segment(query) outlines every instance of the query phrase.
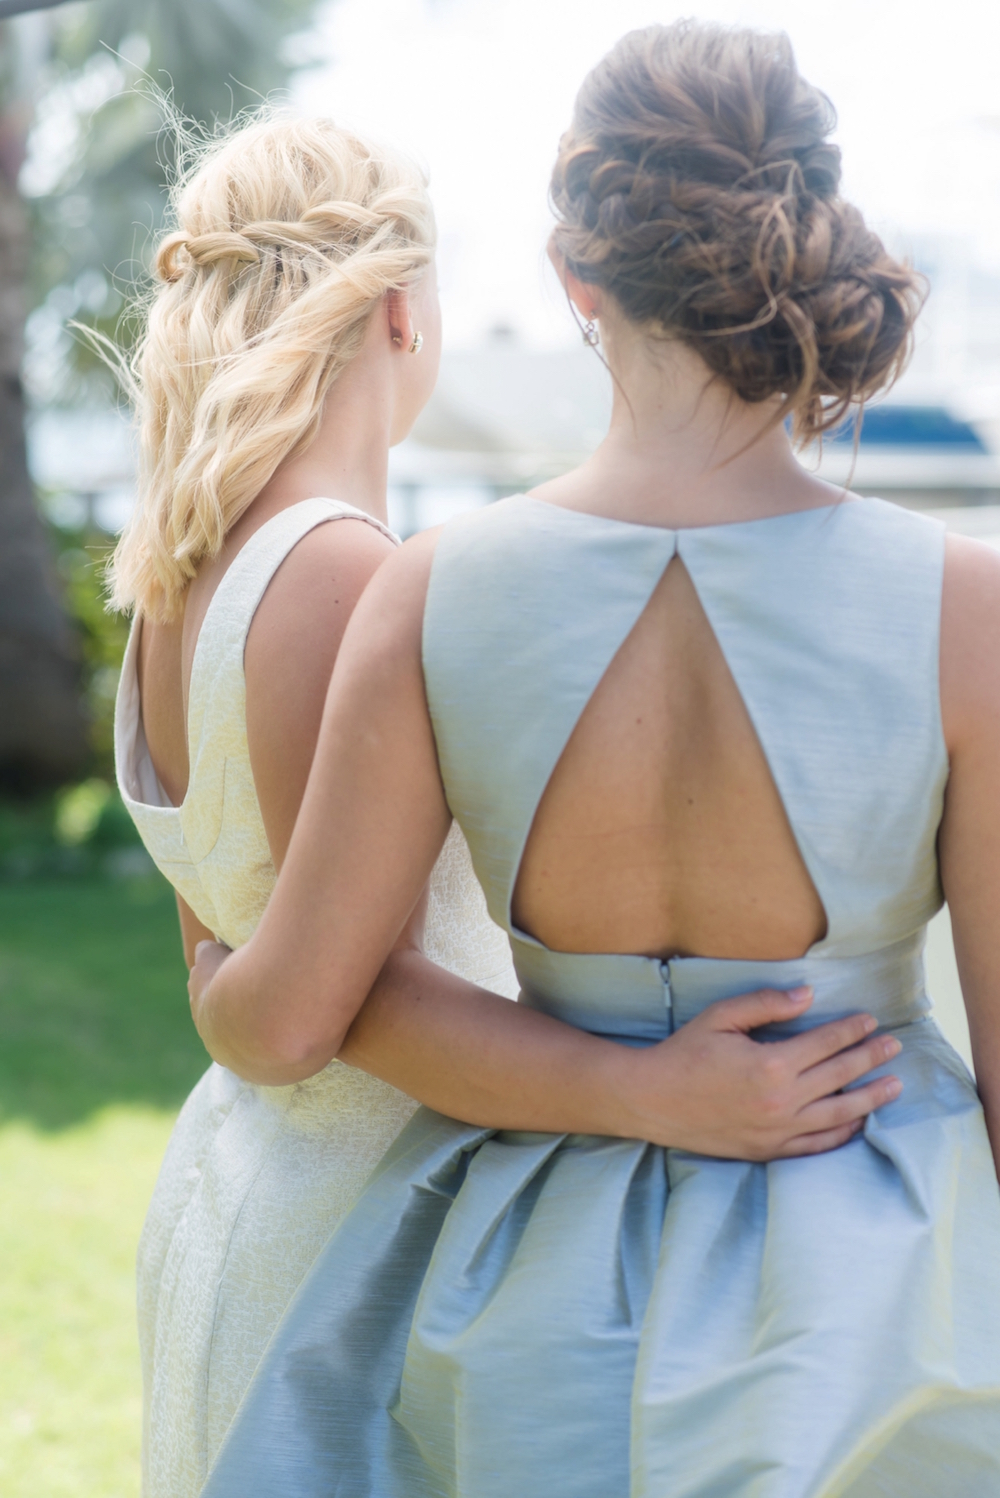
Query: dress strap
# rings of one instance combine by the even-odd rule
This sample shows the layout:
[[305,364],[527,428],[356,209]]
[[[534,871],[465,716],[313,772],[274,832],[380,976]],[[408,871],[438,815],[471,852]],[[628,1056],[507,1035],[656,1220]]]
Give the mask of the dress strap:
[[252,535],[229,566],[212,599],[201,626],[193,660],[189,691],[188,736],[193,765],[195,748],[202,738],[205,714],[214,696],[213,685],[220,672],[237,671],[242,678],[244,646],[254,617],[265,592],[280,565],[299,542],[320,524],[341,519],[359,519],[379,530],[396,545],[400,539],[376,518],[342,501],[319,497],[303,501],[277,514]]

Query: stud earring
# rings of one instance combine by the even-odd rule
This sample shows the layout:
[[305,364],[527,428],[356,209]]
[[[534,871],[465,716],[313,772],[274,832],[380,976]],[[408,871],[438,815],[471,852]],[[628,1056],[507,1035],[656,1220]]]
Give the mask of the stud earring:
[[586,323],[582,331],[583,341],[589,346],[595,348],[599,346],[600,340],[600,334],[594,319],[590,318]]
[[424,339],[422,332],[417,331],[409,348],[408,352],[412,354],[418,354],[421,350],[423,345]]

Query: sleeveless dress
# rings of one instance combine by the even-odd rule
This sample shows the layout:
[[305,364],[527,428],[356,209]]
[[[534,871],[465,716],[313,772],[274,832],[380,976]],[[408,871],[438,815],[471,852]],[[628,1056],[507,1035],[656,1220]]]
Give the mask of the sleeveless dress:
[[[942,901],[934,846],[948,768],[939,712],[938,653],[944,529],[876,499],[730,525],[673,531],[589,516],[520,495],[445,527],[438,546],[425,612],[425,677],[444,783],[495,919],[510,932],[524,1003],[588,1030],[639,1045],[664,1037],[715,1001],[763,986],[814,985],[814,1007],[775,1037],[865,1008],[901,1040],[902,1097],[870,1116],[861,1135],[827,1155],[762,1164],[716,1159],[628,1140],[484,1131],[420,1110],[320,1256],[269,1348],[206,1486],[212,1498],[742,1498],[997,1498],[1000,1493],[1000,1195],[980,1104],[968,1071],[928,1016],[921,955],[924,925]],[[545,785],[591,695],[674,555],[682,558],[744,700],[828,919],[828,933],[801,960],[776,962],[557,953],[512,927],[509,906],[523,849]]]
[[[380,1080],[335,1061],[317,1076],[293,1086],[270,1088],[251,1085],[213,1064],[186,1102],[170,1141],[138,1250],[139,1321],[144,1387],[144,1491],[147,1498],[186,1498],[197,1493],[270,1335],[321,1246],[417,1105]],[[195,650],[189,700],[190,784],[182,806],[173,808],[156,777],[143,733],[136,672],[137,634],[133,631],[124,662],[116,714],[116,751],[120,791],[156,864],[207,927],[233,948],[249,939],[276,879],[253,783],[246,738],[243,648],[254,613],[274,573],[297,542],[315,526],[349,516],[378,523],[343,503],[318,498],[290,507],[259,528],[234,560],[210,603]],[[461,833],[454,828],[432,877],[424,947],[432,960],[496,992],[517,993],[506,937],[490,920]]]

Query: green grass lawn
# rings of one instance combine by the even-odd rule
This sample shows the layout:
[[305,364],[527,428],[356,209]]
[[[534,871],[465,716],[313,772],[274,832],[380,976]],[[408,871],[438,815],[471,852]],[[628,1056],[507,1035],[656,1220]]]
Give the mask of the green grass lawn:
[[4,1498],[134,1498],[138,1491],[140,1394],[134,1318],[133,1264],[136,1241],[174,1114],[208,1061],[189,1021],[173,894],[158,876],[129,880],[39,880],[0,884],[0,1491]]

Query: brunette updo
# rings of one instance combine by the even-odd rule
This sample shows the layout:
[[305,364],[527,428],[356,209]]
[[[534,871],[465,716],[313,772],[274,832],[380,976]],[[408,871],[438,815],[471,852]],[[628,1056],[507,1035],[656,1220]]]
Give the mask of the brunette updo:
[[888,387],[899,376],[911,352],[913,325],[926,293],[922,278],[890,256],[857,209],[839,197],[840,151],[829,139],[837,118],[828,97],[800,77],[788,37],[687,21],[631,32],[593,69],[580,89],[570,130],[562,139],[550,189],[557,220],[553,242],[579,280],[605,288],[629,319],[683,341],[746,402],[782,396],[797,439],[805,443],[840,422],[851,406]]

